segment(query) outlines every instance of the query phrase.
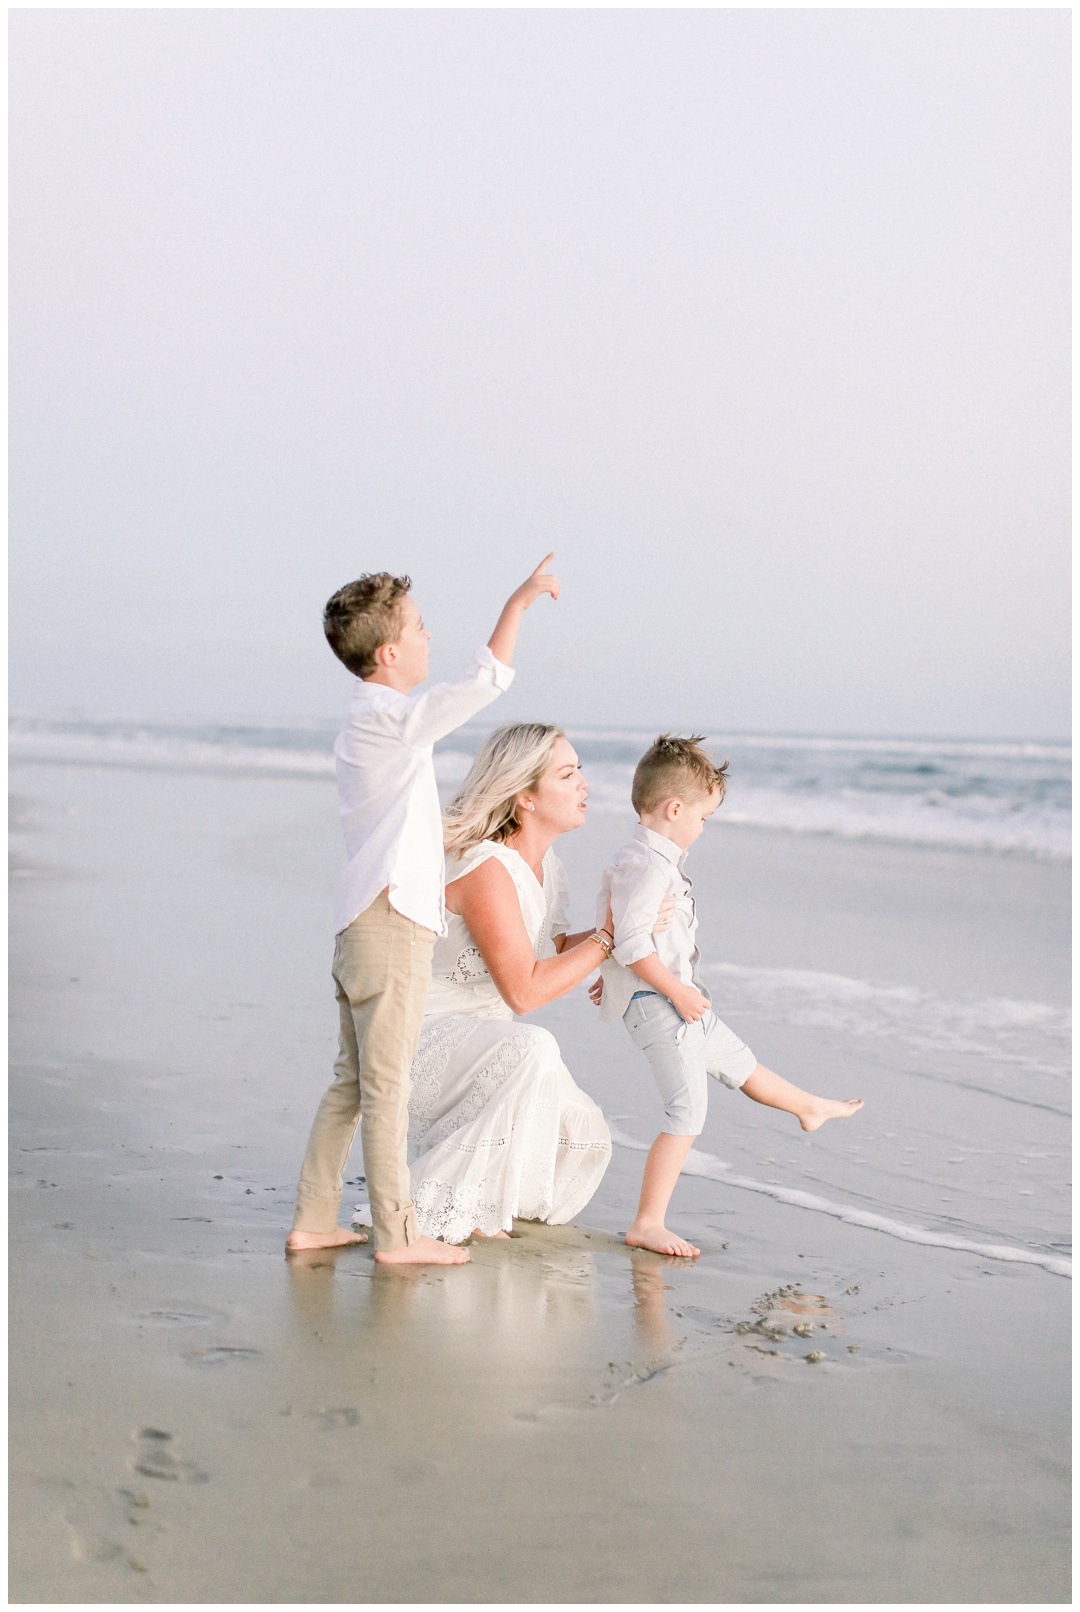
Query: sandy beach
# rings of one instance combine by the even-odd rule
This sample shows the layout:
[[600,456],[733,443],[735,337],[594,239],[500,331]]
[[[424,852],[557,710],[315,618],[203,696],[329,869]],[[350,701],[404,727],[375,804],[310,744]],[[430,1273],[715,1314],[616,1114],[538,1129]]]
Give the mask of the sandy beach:
[[[599,1193],[573,1227],[521,1226],[510,1244],[475,1247],[470,1267],[446,1273],[377,1271],[367,1248],[286,1261],[283,1246],[304,1139],[336,1050],[329,912],[342,852],[331,781],[20,763],[13,767],[10,1597],[17,1602],[505,1602],[1052,1603],[1069,1600],[1068,1088],[1059,1052],[1069,988],[1067,863],[723,826],[709,830],[692,862],[717,1005],[770,1066],[832,1096],[866,1098],[861,1116],[805,1138],[790,1120],[718,1088],[672,1221],[704,1250],[689,1267],[622,1245],[657,1115],[647,1069],[622,1033],[600,1027],[582,991],[542,1012],[577,1080],[601,1103],[619,1142]],[[629,821],[601,812],[559,845],[576,893],[575,920],[588,922],[597,872]],[[345,1206],[361,1196],[357,1147]]]

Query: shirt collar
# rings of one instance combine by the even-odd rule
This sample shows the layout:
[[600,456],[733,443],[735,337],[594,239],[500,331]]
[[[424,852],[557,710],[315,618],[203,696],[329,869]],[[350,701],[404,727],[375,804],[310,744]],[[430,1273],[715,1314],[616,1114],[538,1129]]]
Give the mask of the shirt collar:
[[386,685],[359,678],[354,678],[353,702],[362,701],[367,703],[382,704],[408,698],[405,694]]
[[666,859],[680,868],[685,854],[674,842],[644,825],[639,823],[635,829],[634,838],[647,847],[657,852]]

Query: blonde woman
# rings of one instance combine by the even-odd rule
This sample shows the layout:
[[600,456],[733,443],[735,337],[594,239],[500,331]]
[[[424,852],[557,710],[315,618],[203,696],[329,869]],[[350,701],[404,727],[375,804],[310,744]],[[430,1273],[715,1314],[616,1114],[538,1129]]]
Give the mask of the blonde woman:
[[611,953],[611,929],[568,934],[568,881],[552,847],[558,836],[582,825],[588,791],[575,750],[558,727],[517,723],[499,730],[488,738],[445,819],[447,936],[436,941],[426,1014],[411,1072],[410,1136],[417,1150],[410,1178],[421,1233],[455,1244],[474,1234],[506,1236],[515,1217],[563,1224],[581,1211],[596,1190],[611,1157],[610,1133],[598,1105],[574,1083],[551,1032],[515,1019],[574,989]]

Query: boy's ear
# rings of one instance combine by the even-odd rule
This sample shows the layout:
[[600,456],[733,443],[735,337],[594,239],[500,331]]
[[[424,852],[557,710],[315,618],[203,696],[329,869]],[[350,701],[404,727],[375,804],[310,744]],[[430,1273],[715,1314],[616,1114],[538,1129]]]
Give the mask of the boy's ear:
[[384,643],[375,650],[375,658],[378,665],[385,667],[391,667],[396,663],[398,652],[396,644],[392,643]]
[[682,801],[677,798],[673,798],[665,803],[664,812],[665,818],[670,821],[674,821],[679,814],[682,808]]

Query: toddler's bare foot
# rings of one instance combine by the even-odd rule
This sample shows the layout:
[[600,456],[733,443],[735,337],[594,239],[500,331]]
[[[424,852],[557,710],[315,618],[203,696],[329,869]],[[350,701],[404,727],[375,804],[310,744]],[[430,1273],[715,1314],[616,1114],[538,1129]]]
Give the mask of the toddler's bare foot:
[[501,1239],[509,1239],[509,1233],[501,1229],[494,1233],[490,1234],[484,1232],[479,1228],[475,1228],[470,1235],[488,1240]]
[[404,1265],[427,1264],[456,1265],[470,1262],[470,1256],[467,1250],[456,1245],[446,1244],[422,1235],[414,1242],[403,1249],[376,1251],[374,1257],[376,1263],[387,1265]]
[[664,1224],[643,1224],[635,1222],[626,1235],[625,1241],[628,1246],[644,1248],[661,1254],[689,1258],[699,1257],[700,1249],[668,1230]]
[[843,1101],[820,1098],[814,1100],[814,1107],[807,1112],[798,1116],[803,1131],[813,1132],[829,1119],[853,1116],[863,1105],[861,1098]]
[[289,1233],[286,1240],[286,1253],[299,1252],[309,1250],[361,1244],[368,1242],[367,1234],[336,1226],[333,1231],[325,1233],[312,1233],[294,1230]]

